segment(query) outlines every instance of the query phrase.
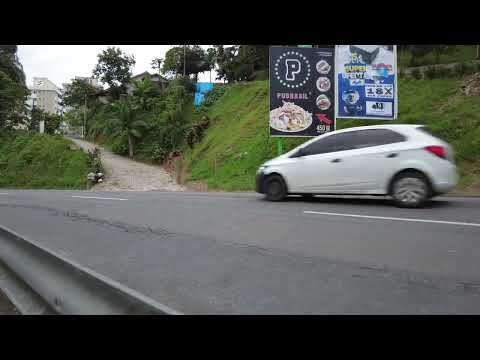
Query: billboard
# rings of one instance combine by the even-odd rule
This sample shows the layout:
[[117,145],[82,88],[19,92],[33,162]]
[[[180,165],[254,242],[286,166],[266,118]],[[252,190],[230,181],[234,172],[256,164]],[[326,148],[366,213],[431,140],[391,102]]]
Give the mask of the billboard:
[[270,47],[270,114],[269,118],[270,128],[270,136],[285,137],[314,137],[335,130],[335,64],[334,49],[286,47]]
[[335,58],[336,82],[336,117],[347,118],[387,120],[393,120],[397,118],[398,109],[397,92],[397,54],[395,45],[337,45]]

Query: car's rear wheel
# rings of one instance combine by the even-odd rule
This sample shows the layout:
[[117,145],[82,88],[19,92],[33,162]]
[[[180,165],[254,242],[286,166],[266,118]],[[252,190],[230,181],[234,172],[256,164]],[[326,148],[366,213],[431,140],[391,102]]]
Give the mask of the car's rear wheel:
[[270,201],[280,201],[284,200],[287,195],[287,188],[285,183],[282,177],[278,175],[270,175],[265,181],[265,191],[266,199]]
[[430,198],[432,193],[428,181],[423,174],[416,172],[405,172],[396,176],[392,184],[391,191],[391,195],[396,205],[400,207],[413,208],[417,208],[423,206],[428,199]]

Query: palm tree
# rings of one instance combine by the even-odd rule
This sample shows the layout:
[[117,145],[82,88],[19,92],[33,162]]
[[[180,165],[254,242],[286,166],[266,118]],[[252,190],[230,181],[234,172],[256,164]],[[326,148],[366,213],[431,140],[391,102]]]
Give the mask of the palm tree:
[[141,80],[134,81],[134,86],[133,95],[135,100],[140,106],[141,110],[147,110],[148,106],[148,100],[155,97],[159,96],[160,92],[156,85],[148,76]]
[[110,135],[114,137],[127,136],[129,147],[129,157],[133,159],[134,153],[134,138],[140,139],[144,130],[148,128],[148,124],[143,119],[145,114],[129,100],[122,99],[113,104],[113,116],[110,120],[105,130]]

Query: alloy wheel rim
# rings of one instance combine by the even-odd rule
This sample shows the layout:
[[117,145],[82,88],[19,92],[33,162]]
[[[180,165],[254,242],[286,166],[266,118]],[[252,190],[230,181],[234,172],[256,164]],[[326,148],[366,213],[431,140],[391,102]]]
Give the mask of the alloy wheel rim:
[[268,191],[271,196],[277,196],[280,192],[280,184],[278,181],[274,181],[270,183],[268,187]]
[[414,204],[419,202],[426,197],[427,189],[426,184],[421,180],[417,178],[403,178],[396,183],[394,187],[394,193],[395,197],[403,203]]

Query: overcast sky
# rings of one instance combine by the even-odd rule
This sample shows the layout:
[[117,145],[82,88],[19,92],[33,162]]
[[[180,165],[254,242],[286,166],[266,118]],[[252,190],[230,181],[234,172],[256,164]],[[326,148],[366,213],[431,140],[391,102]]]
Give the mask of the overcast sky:
[[[32,85],[33,81],[33,77],[45,77],[52,81],[57,87],[62,87],[62,83],[68,83],[76,76],[80,76],[85,77],[92,76],[92,71],[97,62],[97,55],[103,50],[112,45],[19,45],[18,50],[18,55],[24,69],[28,86]],[[147,71],[153,74],[156,70],[152,69],[150,64],[153,58],[164,58],[166,52],[172,45],[118,45],[122,50],[130,55],[134,55],[136,62],[133,72],[134,75]],[[210,76],[209,71],[199,75],[199,81],[210,81]],[[212,81],[215,81],[216,74],[212,70]],[[202,45],[203,48],[211,47],[208,45]]]

